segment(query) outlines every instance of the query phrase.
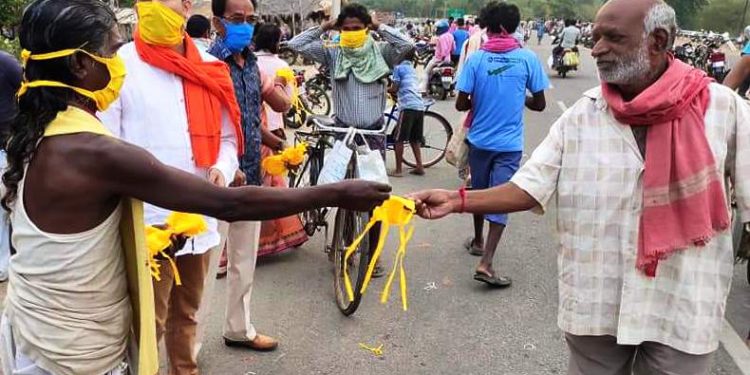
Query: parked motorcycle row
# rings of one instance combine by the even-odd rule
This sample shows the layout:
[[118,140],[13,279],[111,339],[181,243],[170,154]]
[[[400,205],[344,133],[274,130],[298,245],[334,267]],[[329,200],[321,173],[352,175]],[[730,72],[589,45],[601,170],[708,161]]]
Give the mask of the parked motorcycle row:
[[728,41],[725,36],[709,34],[691,35],[690,40],[674,48],[675,57],[688,64],[705,71],[718,82],[722,82],[729,72],[727,65],[727,58],[722,48]]

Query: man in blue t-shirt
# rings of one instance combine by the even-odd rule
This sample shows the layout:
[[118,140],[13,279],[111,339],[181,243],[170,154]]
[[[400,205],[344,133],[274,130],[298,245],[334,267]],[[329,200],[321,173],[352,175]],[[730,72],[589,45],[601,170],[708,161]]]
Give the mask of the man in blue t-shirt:
[[[509,181],[519,167],[524,147],[524,130],[523,119],[525,107],[535,111],[543,111],[546,106],[544,92],[549,86],[549,80],[536,55],[528,49],[523,49],[511,39],[520,22],[520,13],[517,6],[503,2],[490,2],[479,15],[486,26],[490,37],[481,50],[474,53],[468,58],[458,80],[457,88],[459,92],[456,107],[459,111],[471,111],[472,118],[467,138],[470,147],[469,162],[471,173],[471,185],[473,189],[485,189],[501,185]],[[490,214],[483,217],[490,223],[486,242],[483,236],[483,218],[480,214],[474,217],[475,235],[464,244],[471,254],[482,256],[473,278],[494,287],[508,287],[511,283],[510,278],[497,276],[492,265],[494,255],[507,223],[507,215]],[[533,95],[527,97],[527,90]]]
[[415,52],[411,49],[400,64],[395,67],[392,75],[393,81],[388,92],[396,97],[400,114],[394,149],[395,153],[396,169],[388,174],[393,177],[403,177],[402,167],[405,142],[409,142],[415,156],[416,166],[409,174],[421,176],[425,174],[421,154],[421,146],[423,139],[424,103],[419,90],[419,78],[414,67]]
[[459,18],[456,22],[458,28],[452,33],[455,41],[455,45],[454,49],[451,54],[451,60],[455,66],[460,59],[461,52],[464,44],[470,37],[470,33],[466,29],[465,25],[465,21],[463,18]]

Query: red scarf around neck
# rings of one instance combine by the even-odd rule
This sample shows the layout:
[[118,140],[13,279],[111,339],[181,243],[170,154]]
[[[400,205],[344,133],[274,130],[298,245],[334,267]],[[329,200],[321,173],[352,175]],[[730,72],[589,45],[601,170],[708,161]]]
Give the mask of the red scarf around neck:
[[228,113],[231,121],[234,126],[238,141],[238,151],[241,156],[244,146],[240,111],[236,98],[228,66],[222,61],[203,61],[200,53],[189,36],[185,35],[185,56],[167,47],[158,46],[146,43],[136,30],[134,35],[135,47],[141,59],[148,64],[182,77],[188,125],[195,162],[198,167],[208,168],[214,165],[218,158],[221,140],[222,118],[222,106]]
[[605,83],[601,85],[604,97],[618,122],[632,126],[648,126],[644,181],[643,208],[640,225],[637,267],[651,277],[655,277],[658,261],[677,251],[692,246],[703,246],[718,232],[726,230],[730,224],[728,207],[722,182],[723,174],[719,169],[705,133],[705,115],[710,99],[709,84],[713,81],[703,72],[689,66],[670,56],[668,69],[657,81],[631,101],[625,102],[617,88]]

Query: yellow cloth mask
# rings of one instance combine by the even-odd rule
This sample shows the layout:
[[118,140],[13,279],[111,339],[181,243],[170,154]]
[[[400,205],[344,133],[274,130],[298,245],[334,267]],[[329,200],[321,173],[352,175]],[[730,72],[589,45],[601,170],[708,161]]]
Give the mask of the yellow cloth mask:
[[21,57],[24,67],[29,60],[49,60],[71,55],[77,52],[84,53],[96,61],[106,66],[110,76],[110,80],[106,87],[100,90],[92,91],[78,87],[72,86],[58,81],[40,80],[29,82],[23,82],[18,92],[18,97],[24,95],[29,88],[42,87],[58,87],[69,88],[80,94],[93,100],[96,104],[99,111],[104,111],[119,97],[120,91],[123,84],[126,73],[126,68],[123,60],[117,55],[110,58],[106,58],[94,55],[86,51],[79,49],[67,49],[59,51],[41,54],[32,54],[27,50],[22,51]]
[[186,22],[185,17],[158,1],[139,1],[136,5],[136,9],[138,16],[138,31],[141,38],[147,43],[159,46],[165,46],[169,47],[178,45],[183,42]]
[[357,31],[342,31],[340,34],[340,47],[347,48],[361,48],[365,43],[369,35],[368,29],[364,29]]
[[[396,273],[400,276],[400,286],[403,311],[408,310],[407,281],[404,263],[407,246],[414,232],[414,228],[411,221],[416,211],[416,205],[413,200],[397,196],[392,196],[373,211],[373,215],[363,231],[347,249],[343,264],[347,264],[350,257],[357,249],[364,238],[376,223],[380,222],[382,225],[379,240],[371,259],[360,292],[364,294],[368,286],[377,263],[382,253],[389,231],[390,226],[397,226],[399,230],[399,237],[400,241],[393,267],[390,272],[381,295],[381,303],[387,302]],[[346,292],[351,302],[354,298],[352,283],[348,274],[348,267],[344,267],[344,277]]]

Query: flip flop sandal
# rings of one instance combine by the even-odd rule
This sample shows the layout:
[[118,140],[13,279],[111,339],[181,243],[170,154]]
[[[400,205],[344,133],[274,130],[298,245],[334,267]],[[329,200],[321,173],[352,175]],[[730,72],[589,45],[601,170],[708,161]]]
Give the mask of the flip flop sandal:
[[417,176],[423,176],[425,175],[425,171],[424,170],[420,171],[416,169],[412,169],[409,173],[409,174]]
[[509,287],[512,283],[511,279],[506,277],[500,276],[501,277],[494,276],[490,276],[483,273],[477,272],[474,276],[474,280],[482,282],[493,288],[504,288]]
[[484,249],[479,247],[475,246],[474,242],[474,238],[468,238],[465,243],[464,247],[468,252],[471,255],[476,256],[480,256],[484,255]]

